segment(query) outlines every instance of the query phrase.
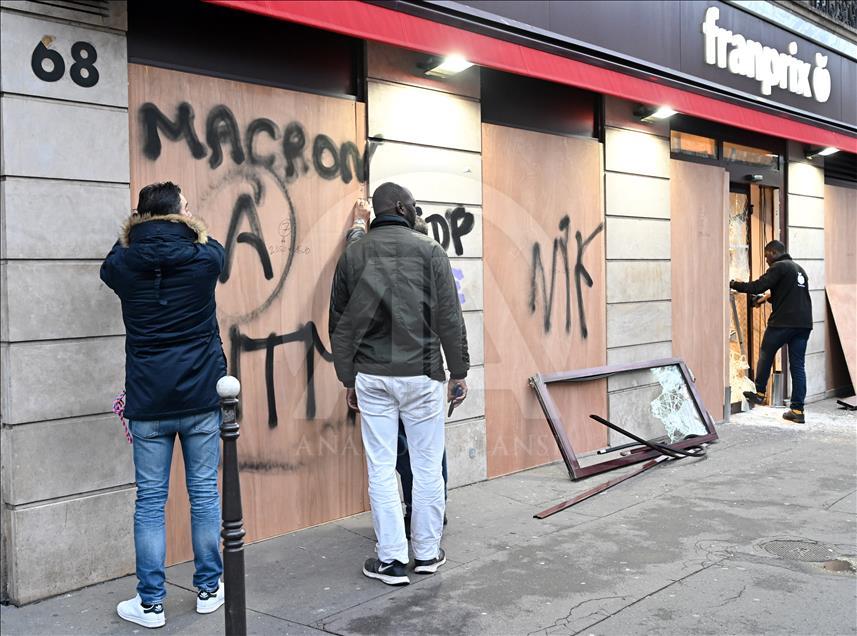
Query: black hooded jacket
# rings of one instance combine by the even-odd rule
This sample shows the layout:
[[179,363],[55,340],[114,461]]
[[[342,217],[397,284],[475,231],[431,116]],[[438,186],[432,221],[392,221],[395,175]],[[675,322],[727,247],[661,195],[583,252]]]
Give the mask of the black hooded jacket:
[[768,320],[768,327],[812,328],[812,309],[808,276],[802,267],[794,261],[788,254],[784,254],[774,261],[765,273],[758,280],[750,282],[733,282],[731,286],[735,291],[756,294],[771,290],[770,301],[774,309]]
[[458,294],[447,254],[436,241],[411,229],[403,218],[395,215],[384,215],[373,221],[370,232],[365,236],[349,243],[336,268],[331,293],[329,329],[337,377],[347,387],[353,387],[357,373],[393,376],[427,376],[440,382],[446,379],[440,350],[442,345],[452,379],[465,379],[470,368],[466,334]]
[[209,237],[202,221],[180,215],[151,216],[134,214],[126,223],[122,235],[102,264],[100,278],[120,297],[126,333],[126,417],[130,420],[149,420],[173,418],[216,410],[220,405],[215,383],[226,374],[226,365],[216,317],[215,288],[225,261],[224,247]]

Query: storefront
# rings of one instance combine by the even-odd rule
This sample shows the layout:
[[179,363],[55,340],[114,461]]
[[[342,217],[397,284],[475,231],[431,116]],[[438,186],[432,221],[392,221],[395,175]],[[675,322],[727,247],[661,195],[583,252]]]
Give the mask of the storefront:
[[[108,4],[102,21],[6,10],[20,34],[3,58],[19,52],[27,63],[4,67],[4,132],[9,147],[27,134],[6,115],[14,108],[57,102],[53,122],[72,121],[68,103],[93,116],[82,137],[58,122],[65,158],[35,166],[6,148],[4,168],[8,272],[27,261],[19,276],[44,279],[59,298],[79,288],[62,278],[75,266],[82,281],[96,273],[97,260],[142,185],[173,179],[228,252],[228,264],[218,291],[221,333],[231,370],[242,381],[241,475],[247,540],[259,540],[368,510],[359,421],[349,415],[331,363],[326,322],[330,282],[354,201],[388,180],[412,189],[433,235],[451,256],[471,349],[470,397],[446,425],[452,488],[555,461],[560,455],[527,379],[534,374],[674,357],[687,361],[713,420],[727,420],[752,372],[766,315],[728,292],[728,279],[756,277],[765,269],[760,247],[773,238],[782,239],[808,272],[816,323],[807,358],[810,400],[849,390],[851,380],[824,287],[857,286],[857,45],[829,32],[806,39],[737,5],[712,2],[211,2],[176,3],[166,15],[153,3],[128,4],[127,22],[108,22],[120,3]],[[108,564],[84,577],[49,577],[51,562],[69,551],[96,554],[98,537],[24,540],[25,530],[63,513],[82,528],[96,513],[111,527],[128,529],[134,490],[119,429],[103,407],[121,381],[121,325],[111,296],[87,289],[91,302],[67,299],[64,311],[108,317],[31,333],[14,319],[41,320],[23,293],[3,298],[13,320],[2,339],[12,356],[66,348],[67,367],[46,360],[31,376],[4,366],[4,443],[11,441],[17,467],[38,446],[42,457],[64,457],[38,487],[3,458],[14,487],[4,491],[4,547],[28,545],[22,558],[4,562],[4,597],[20,603],[130,571],[126,536],[103,550]],[[608,444],[606,431],[586,416],[599,412],[618,422],[634,422],[651,388],[613,378],[562,389],[556,396],[576,447],[593,450]],[[35,181],[46,182],[43,201],[76,211],[99,228],[60,257],[72,261],[60,273],[22,227]],[[88,92],[69,77],[39,80],[59,67],[29,60],[39,41],[51,52],[93,41],[103,84]],[[187,496],[177,455],[168,508],[169,561],[191,558]],[[58,428],[77,422],[112,465],[93,480],[55,439]],[[24,398],[38,376],[57,377],[75,363],[90,377],[39,409]],[[785,363],[778,361],[775,400],[788,393]],[[437,68],[451,54],[473,65],[457,71]],[[100,155],[96,167],[73,165],[88,152]],[[60,483],[63,472],[83,475],[76,484]],[[102,216],[85,216],[92,200]],[[84,405],[66,405],[85,392]]]

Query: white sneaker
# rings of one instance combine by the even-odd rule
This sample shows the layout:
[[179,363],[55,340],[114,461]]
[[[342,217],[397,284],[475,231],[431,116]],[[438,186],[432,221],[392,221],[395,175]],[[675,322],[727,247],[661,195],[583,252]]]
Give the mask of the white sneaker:
[[137,595],[132,599],[122,602],[117,605],[117,612],[120,617],[125,620],[142,626],[148,628],[158,628],[165,625],[165,611],[162,603],[151,604],[147,606],[143,604],[139,595]]
[[201,614],[208,614],[214,612],[224,604],[225,600],[225,591],[223,581],[219,580],[217,589],[212,592],[200,591],[197,596],[196,611]]

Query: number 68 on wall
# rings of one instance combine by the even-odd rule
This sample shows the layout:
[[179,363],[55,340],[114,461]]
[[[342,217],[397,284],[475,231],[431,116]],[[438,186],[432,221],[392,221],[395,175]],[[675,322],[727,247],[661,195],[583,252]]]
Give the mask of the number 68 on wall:
[[[97,59],[97,52],[94,46],[88,42],[78,41],[71,46],[71,56],[74,61],[69,70],[69,74],[73,82],[79,86],[86,88],[94,87],[99,82],[99,74],[94,65]],[[31,58],[31,66],[36,77],[47,82],[57,82],[64,76],[66,66],[64,58],[58,51],[48,48],[43,39],[34,49]],[[50,69],[45,67],[46,60],[53,64]]]

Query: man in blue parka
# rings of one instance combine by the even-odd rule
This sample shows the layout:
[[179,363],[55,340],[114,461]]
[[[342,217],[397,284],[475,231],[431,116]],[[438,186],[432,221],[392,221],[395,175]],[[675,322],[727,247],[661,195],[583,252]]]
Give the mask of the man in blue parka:
[[116,606],[119,617],[148,628],[164,626],[166,536],[164,516],[175,436],[181,443],[191,508],[192,541],[195,559],[194,587],[198,588],[197,612],[210,614],[223,604],[222,564],[219,551],[220,501],[216,484],[220,453],[219,434],[221,419],[216,383],[227,371],[216,315],[215,288],[225,262],[224,248],[208,235],[204,223],[190,214],[188,203],[177,185],[169,182],[148,185],[140,191],[137,209],[125,223],[120,237],[102,264],[100,277],[120,298],[126,333],[125,415],[131,429],[137,488],[134,529],[136,554],[137,596]]

